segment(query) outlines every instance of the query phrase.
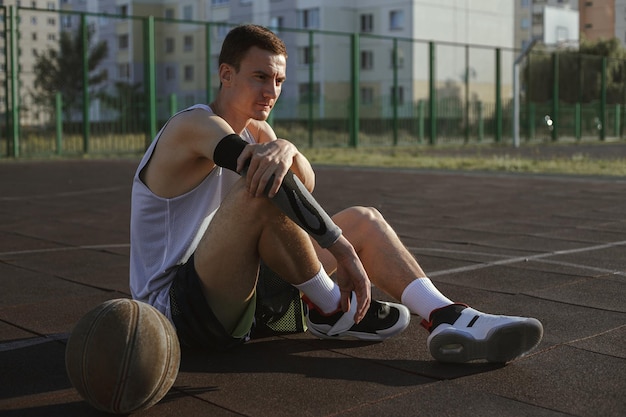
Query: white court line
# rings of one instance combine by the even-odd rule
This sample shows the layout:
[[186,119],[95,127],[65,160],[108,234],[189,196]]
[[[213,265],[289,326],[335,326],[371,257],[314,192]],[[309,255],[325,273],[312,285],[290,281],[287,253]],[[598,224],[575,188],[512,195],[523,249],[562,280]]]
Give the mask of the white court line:
[[[445,275],[482,269],[491,267],[505,265],[533,260],[540,260],[546,258],[563,255],[586,252],[626,245],[626,241],[621,241],[573,249],[550,252],[532,255],[515,257],[489,262],[482,262],[477,264],[445,270],[428,272],[429,277]],[[591,267],[586,268],[616,275],[626,276],[626,272],[622,271],[617,271]],[[415,252],[428,251],[428,249],[412,247],[408,249]],[[576,266],[582,268],[586,266]],[[459,253],[465,253],[460,250]]]
[[0,352],[10,351],[45,343],[53,341],[64,340],[69,338],[70,333],[59,333],[45,336],[37,337],[21,340],[0,343]]
[[5,197],[0,197],[0,201],[15,201],[37,199],[46,199],[60,197],[70,197],[82,195],[96,194],[107,193],[122,190],[128,188],[126,187],[116,186],[118,187],[112,187],[74,191],[63,192],[48,194],[40,194],[24,196]]
[[0,252],[0,258],[11,256],[20,255],[25,255],[43,253],[58,252],[80,250],[97,250],[106,249],[121,248],[130,247],[130,243],[126,243],[122,244],[116,244],[94,245],[87,245],[55,248],[39,249],[16,251]]

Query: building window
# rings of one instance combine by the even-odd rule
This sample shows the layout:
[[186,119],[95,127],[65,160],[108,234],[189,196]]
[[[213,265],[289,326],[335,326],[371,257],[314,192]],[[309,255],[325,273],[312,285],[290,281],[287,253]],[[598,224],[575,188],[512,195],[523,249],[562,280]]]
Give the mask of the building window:
[[522,18],[520,21],[520,25],[521,29],[528,29],[530,26],[530,22],[528,18]]
[[404,26],[404,11],[402,10],[393,10],[389,12],[389,29],[392,30],[402,30]]
[[118,15],[127,16],[128,14],[128,5],[120,5],[118,6],[117,7],[117,13]]
[[362,14],[360,17],[360,31],[363,33],[369,33],[373,32],[373,15],[371,14]]
[[62,15],[61,18],[61,24],[63,28],[71,28],[72,26],[72,16],[70,15]]
[[216,37],[219,39],[224,39],[230,30],[231,28],[229,25],[225,24],[218,24],[216,28]]
[[175,42],[174,38],[169,37],[165,39],[165,52],[168,53],[174,53],[175,47]]
[[299,102],[302,104],[306,104],[311,100],[315,101],[319,100],[320,94],[320,83],[313,83],[312,88],[312,97],[310,90],[310,83],[298,83]]
[[37,23],[37,18],[36,16],[32,16],[31,19],[31,24],[36,25]]
[[118,48],[121,49],[127,49],[129,46],[129,35],[127,34],[123,34],[118,36]]
[[118,65],[118,77],[121,79],[129,79],[130,77],[130,64],[128,63],[123,63]]
[[403,68],[405,59],[404,54],[404,50],[399,48],[396,48],[397,57],[395,57],[396,59],[394,63],[394,50],[393,48],[390,52],[390,67],[393,68],[395,67],[393,66],[397,66],[397,68]]
[[193,51],[193,36],[191,35],[187,35],[185,36],[184,37],[184,51],[187,52]]
[[56,19],[51,17],[47,19],[47,21],[48,25],[53,26],[57,25],[56,24]]
[[319,54],[319,46],[314,46],[312,50],[309,46],[308,46],[298,48],[298,64],[303,65],[307,65],[312,64],[318,62]]
[[360,66],[362,70],[369,70],[373,69],[374,63],[373,51],[361,51],[360,58]]
[[175,67],[171,66],[167,66],[165,70],[165,79],[168,80],[174,80],[175,78]]
[[374,102],[374,89],[371,87],[361,87],[360,90],[360,96],[361,104],[368,105],[372,105]]
[[310,9],[298,10],[298,27],[302,29],[311,29],[320,28],[319,8],[312,8]]
[[186,20],[192,20],[193,18],[193,6],[191,5],[187,5],[183,7],[183,19]]
[[396,104],[396,99],[397,101],[397,105],[403,105],[404,103],[404,90],[402,86],[398,86],[397,89],[397,98],[396,95],[396,91],[392,85],[390,92],[391,104],[392,105]]
[[33,32],[32,35],[32,40],[35,41],[37,40],[38,36],[37,32]]
[[167,19],[174,19],[175,17],[175,12],[173,8],[166,8],[164,12],[164,17]]
[[193,81],[194,79],[194,67],[191,65],[186,65],[184,68],[184,81]]
[[279,34],[281,29],[282,28],[284,24],[284,20],[282,16],[275,16],[270,19],[270,29],[271,29],[277,34]]

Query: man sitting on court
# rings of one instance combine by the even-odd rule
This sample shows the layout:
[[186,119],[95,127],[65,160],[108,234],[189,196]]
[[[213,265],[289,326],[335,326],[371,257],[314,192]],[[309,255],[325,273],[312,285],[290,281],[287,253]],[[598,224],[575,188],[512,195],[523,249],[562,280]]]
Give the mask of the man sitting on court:
[[[210,349],[227,349],[248,340],[254,321],[260,261],[305,295],[307,328],[316,336],[330,339],[349,337],[366,340],[383,340],[401,332],[408,326],[411,312],[420,315],[430,334],[427,341],[432,356],[442,362],[464,362],[477,359],[504,363],[527,353],[540,342],[543,330],[538,319],[490,315],[450,300],[436,288],[377,209],[369,207],[350,207],[330,217],[311,195],[315,179],[311,165],[291,142],[278,138],[266,121],[279,96],[286,76],[287,51],[283,42],[268,29],[254,25],[241,25],[228,33],[219,56],[220,90],[211,105],[198,104],[175,114],[162,128],[141,160],[134,179],[132,192],[130,285],[133,297],[153,305],[173,321],[182,344]],[[402,304],[371,300],[371,283]]]

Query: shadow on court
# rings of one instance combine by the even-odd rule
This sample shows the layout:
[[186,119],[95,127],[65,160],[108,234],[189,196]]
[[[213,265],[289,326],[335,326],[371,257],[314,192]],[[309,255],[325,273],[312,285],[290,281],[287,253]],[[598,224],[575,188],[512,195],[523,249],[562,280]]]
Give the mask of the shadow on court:
[[[184,349],[179,377],[167,396],[155,407],[135,415],[158,416],[183,415],[239,416],[431,416],[442,415],[521,416],[626,416],[626,303],[626,179],[388,170],[346,169],[322,167],[317,170],[316,197],[331,213],[351,205],[369,205],[381,210],[433,280],[450,298],[488,312],[538,317],[544,323],[545,335],[540,347],[530,355],[503,367],[489,364],[445,365],[433,362],[426,348],[426,334],[415,316],[405,333],[382,343],[320,341],[307,334],[261,338],[231,352],[211,354]],[[87,405],[72,388],[65,373],[64,350],[68,334],[82,315],[105,300],[129,296],[128,281],[130,186],[137,160],[93,161],[0,161],[0,414],[4,416],[105,416]]]

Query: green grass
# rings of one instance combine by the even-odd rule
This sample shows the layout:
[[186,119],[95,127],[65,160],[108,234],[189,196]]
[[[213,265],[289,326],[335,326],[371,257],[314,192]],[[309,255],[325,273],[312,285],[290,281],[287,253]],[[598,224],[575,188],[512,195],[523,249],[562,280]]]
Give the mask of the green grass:
[[571,156],[550,156],[541,154],[541,148],[533,149],[533,156],[514,155],[504,152],[493,154],[473,151],[465,153],[459,148],[453,148],[447,153],[436,147],[432,150],[421,147],[397,148],[386,148],[315,148],[301,150],[313,164],[324,165],[429,169],[476,171],[489,171],[519,173],[563,174],[572,175],[611,176],[626,176],[626,157],[618,157],[607,159],[600,159],[581,153],[574,152]]

